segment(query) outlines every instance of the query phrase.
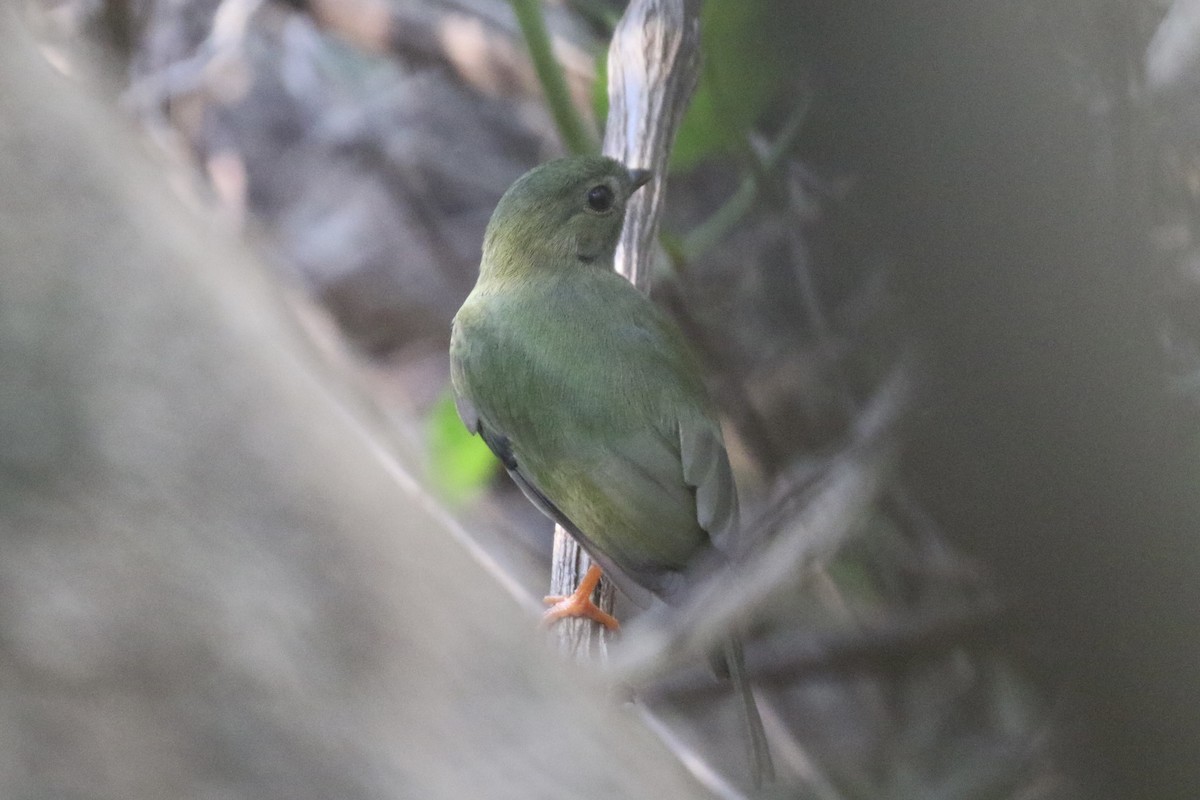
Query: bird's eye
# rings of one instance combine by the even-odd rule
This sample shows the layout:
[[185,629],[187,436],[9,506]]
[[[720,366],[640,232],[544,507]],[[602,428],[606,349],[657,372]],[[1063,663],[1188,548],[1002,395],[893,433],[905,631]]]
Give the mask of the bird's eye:
[[614,195],[612,190],[607,186],[602,184],[592,187],[587,194],[587,202],[589,207],[594,211],[600,213],[607,212],[612,208],[614,200]]

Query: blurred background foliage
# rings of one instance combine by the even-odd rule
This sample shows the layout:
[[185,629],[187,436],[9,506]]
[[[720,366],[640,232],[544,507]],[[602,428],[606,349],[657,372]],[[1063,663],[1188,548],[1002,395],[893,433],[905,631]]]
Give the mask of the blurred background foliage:
[[[1192,646],[1186,633],[1158,640],[1160,612],[1196,616],[1191,593],[1142,603],[1158,572],[1130,567],[1120,609],[1099,602],[1133,535],[1194,565],[1190,505],[1136,494],[1141,485],[1187,488],[1193,465],[1160,441],[1174,431],[1194,460],[1200,360],[1198,212],[1200,208],[1200,23],[1182,2],[851,3],[786,0],[708,1],[702,8],[705,67],[676,144],[653,296],[677,319],[703,356],[727,419],[731,452],[750,519],[808,491],[860,441],[864,410],[899,371],[916,387],[888,430],[912,442],[866,518],[841,547],[755,618],[750,653],[783,777],[778,797],[1042,798],[1124,796],[1183,797],[1196,768],[1150,778],[1117,730],[1128,718],[1094,704],[1112,675],[1136,679],[1143,655],[1105,651],[1115,631],[1141,630],[1174,658]],[[194,164],[197,189],[277,265],[316,340],[353,356],[375,401],[401,435],[425,440],[433,482],[461,509],[482,545],[532,594],[543,591],[551,529],[498,474],[489,453],[461,427],[445,389],[449,320],[473,282],[483,228],[500,193],[528,167],[566,151],[510,5],[500,0],[191,0],[41,0],[32,15],[55,62],[120,101],[150,138]],[[717,687],[682,678],[649,699],[680,752],[716,770],[711,785],[736,797],[743,780],[735,710]],[[540,5],[571,110],[593,132],[604,118],[604,49],[623,3],[582,0]],[[1166,701],[1197,701],[1186,663],[1171,663],[1162,697],[1129,706],[1179,747],[1160,754],[1168,765],[1194,743],[1195,723],[1146,719]],[[1107,513],[1119,494],[1179,511],[1170,521]],[[115,86],[86,66],[98,47],[117,65]],[[1108,438],[1108,424],[1141,417]],[[1042,635],[1022,636],[1030,613]],[[1191,571],[1170,587],[1200,584]]]

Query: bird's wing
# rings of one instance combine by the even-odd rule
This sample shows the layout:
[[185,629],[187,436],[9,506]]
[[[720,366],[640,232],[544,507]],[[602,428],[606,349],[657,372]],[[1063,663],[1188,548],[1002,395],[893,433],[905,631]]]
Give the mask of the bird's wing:
[[540,490],[527,470],[523,470],[514,458],[511,469],[506,462],[507,471],[526,497],[540,510],[568,532],[616,584],[636,605],[645,608],[653,604],[655,595],[663,593],[666,589],[661,579],[651,579],[650,575],[632,573],[614,560],[603,550]]
[[685,483],[694,490],[697,520],[718,548],[728,550],[732,545],[731,538],[738,525],[738,498],[730,464],[719,426],[709,415],[692,415],[679,422],[680,455]]
[[[669,600],[683,585],[682,573],[696,555],[710,549],[710,536],[726,533],[736,518],[736,495],[719,428],[710,409],[685,398],[705,398],[695,365],[679,363],[661,354],[682,352],[677,343],[664,340],[677,334],[654,317],[638,319],[639,305],[630,313],[616,316],[624,325],[605,330],[605,347],[629,347],[617,361],[623,369],[609,381],[577,383],[572,369],[587,350],[565,356],[545,349],[564,345],[561,338],[543,337],[537,348],[518,352],[522,344],[504,337],[496,308],[464,308],[456,319],[451,349],[452,376],[458,410],[469,430],[482,436],[533,504],[565,527],[633,600],[644,606],[652,593]],[[663,388],[663,415],[631,412],[628,395],[640,392],[657,397],[653,387]]]
[[474,434],[480,435],[491,451],[501,462],[512,479],[531,503],[563,528],[580,544],[627,596],[639,606],[647,607],[653,603],[654,593],[659,587],[647,588],[646,583],[654,584],[647,575],[631,575],[599,547],[580,529],[570,517],[551,500],[539,486],[535,477],[515,452],[508,436],[492,422],[485,420],[470,398],[471,384],[465,376],[471,368],[471,353],[465,349],[452,347],[451,356],[453,393],[457,410],[466,427]]
[[452,393],[458,414],[465,427],[474,435],[480,433],[480,419],[479,414],[472,403],[464,393],[460,391],[456,385],[452,384]]

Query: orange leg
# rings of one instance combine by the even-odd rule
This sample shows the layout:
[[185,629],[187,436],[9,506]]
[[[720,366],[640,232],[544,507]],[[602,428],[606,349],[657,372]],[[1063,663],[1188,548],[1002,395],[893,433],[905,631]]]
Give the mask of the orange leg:
[[543,599],[551,607],[543,614],[543,623],[548,624],[567,617],[582,617],[590,619],[603,625],[610,630],[616,630],[620,627],[617,620],[597,607],[591,597],[602,576],[602,570],[598,565],[592,564],[572,595],[566,597],[560,596],[548,596]]

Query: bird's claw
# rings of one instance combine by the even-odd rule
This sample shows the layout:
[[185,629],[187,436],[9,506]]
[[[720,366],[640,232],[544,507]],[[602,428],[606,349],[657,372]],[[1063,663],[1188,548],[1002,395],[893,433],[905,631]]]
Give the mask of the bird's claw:
[[546,596],[543,601],[551,607],[543,613],[543,624],[548,625],[560,619],[571,617],[580,617],[590,619],[604,626],[611,631],[619,630],[619,622],[611,615],[603,611],[592,601],[591,596],[602,575],[600,567],[592,565],[573,594],[566,596]]

